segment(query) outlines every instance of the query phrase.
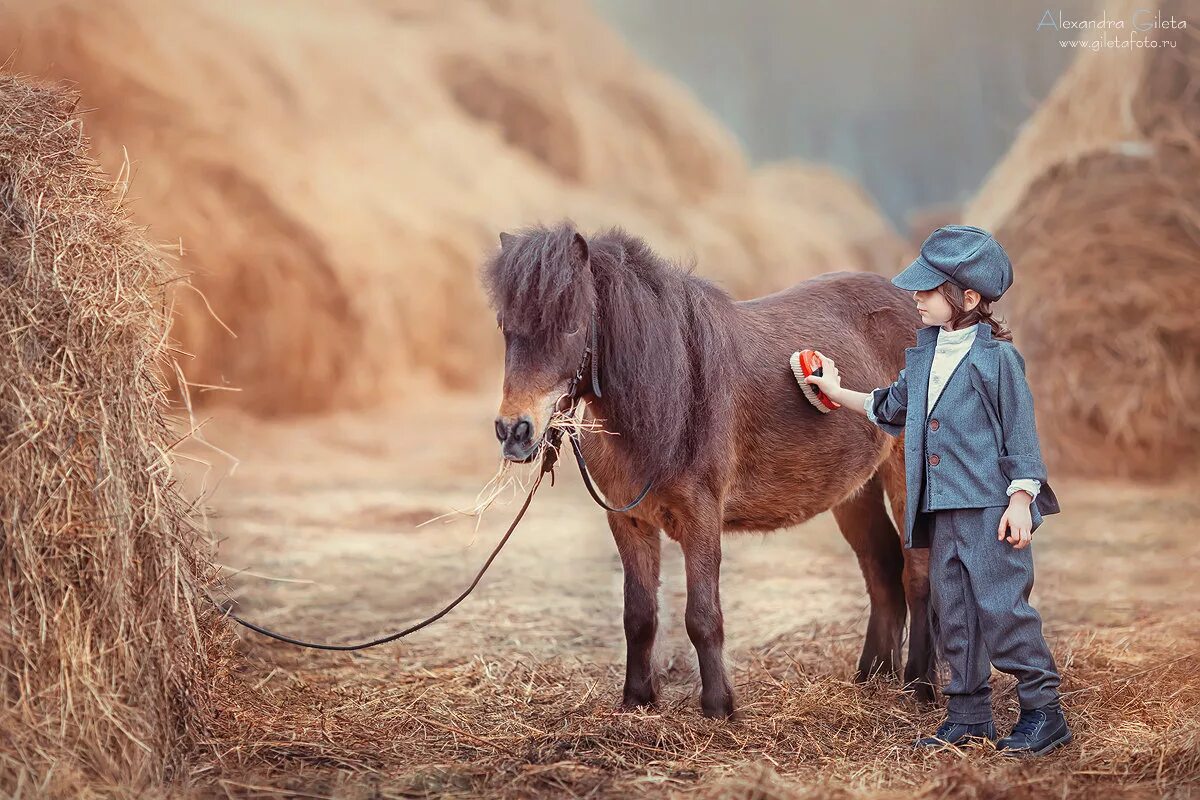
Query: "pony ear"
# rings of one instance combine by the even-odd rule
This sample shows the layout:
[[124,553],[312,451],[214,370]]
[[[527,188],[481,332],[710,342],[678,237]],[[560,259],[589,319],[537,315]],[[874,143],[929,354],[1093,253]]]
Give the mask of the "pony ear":
[[499,237],[502,251],[506,249],[516,240],[516,237],[506,232],[500,232]]
[[573,254],[578,258],[580,264],[586,266],[589,258],[589,249],[587,241],[580,233],[576,231],[573,236],[572,247]]

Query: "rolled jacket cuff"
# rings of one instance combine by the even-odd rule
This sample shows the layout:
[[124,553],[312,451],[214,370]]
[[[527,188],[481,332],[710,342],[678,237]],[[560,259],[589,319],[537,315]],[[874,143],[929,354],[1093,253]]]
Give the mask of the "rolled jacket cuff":
[[1022,479],[1031,479],[1041,481],[1045,481],[1045,467],[1039,457],[1026,455],[999,456],[998,462],[1000,469],[1004,476],[1011,481]]

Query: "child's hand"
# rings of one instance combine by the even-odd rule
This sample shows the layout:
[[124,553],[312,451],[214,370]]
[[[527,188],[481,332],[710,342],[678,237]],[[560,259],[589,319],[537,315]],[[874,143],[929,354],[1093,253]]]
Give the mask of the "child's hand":
[[1026,548],[1031,544],[1032,536],[1032,517],[1029,509],[1030,501],[1018,499],[1020,496],[1029,497],[1027,493],[1020,491],[1014,493],[1010,502],[1000,521],[998,532],[998,540],[1007,539],[1018,550]]
[[818,351],[815,351],[821,360],[821,376],[813,375],[805,377],[805,382],[815,386],[832,399],[841,387],[840,376],[834,360],[822,354]]

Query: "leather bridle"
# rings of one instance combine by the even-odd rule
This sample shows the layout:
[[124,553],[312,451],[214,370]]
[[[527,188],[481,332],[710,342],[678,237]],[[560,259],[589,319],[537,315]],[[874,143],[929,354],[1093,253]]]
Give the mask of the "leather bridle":
[[[573,418],[578,404],[588,390],[582,386],[585,376],[590,370],[590,389],[597,398],[603,397],[599,379],[598,327],[595,312],[589,321],[589,337],[575,375],[570,380],[566,391],[556,403],[555,412]],[[628,512],[643,501],[652,487],[652,480],[648,480],[634,500],[624,506],[614,508],[598,493],[591,478],[579,441],[579,432],[568,433],[573,452],[584,484],[594,501],[606,510],[616,513]],[[546,451],[543,460],[542,471],[551,473],[551,486],[554,481],[553,469],[556,463],[564,429],[557,426],[550,426],[544,435],[546,442]]]

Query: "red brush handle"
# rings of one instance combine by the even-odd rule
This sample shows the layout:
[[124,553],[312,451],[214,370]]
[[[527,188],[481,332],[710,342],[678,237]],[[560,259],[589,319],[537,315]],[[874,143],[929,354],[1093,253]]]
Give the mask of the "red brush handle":
[[[813,349],[805,349],[800,352],[800,358],[801,364],[806,376],[817,374],[821,371],[823,362],[820,356]],[[832,410],[842,406],[830,398],[823,392],[817,389],[818,394],[818,398],[824,406]]]

